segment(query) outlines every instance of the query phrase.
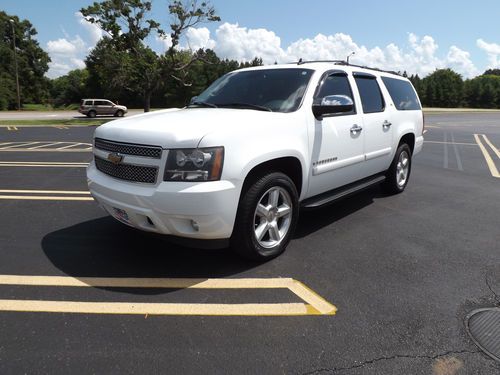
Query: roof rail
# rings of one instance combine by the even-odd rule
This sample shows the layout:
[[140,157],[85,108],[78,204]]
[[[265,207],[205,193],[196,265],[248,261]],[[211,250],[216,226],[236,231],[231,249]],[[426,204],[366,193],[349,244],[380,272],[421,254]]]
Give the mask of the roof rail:
[[401,73],[399,72],[387,70],[365,66],[352,64],[348,63],[344,60],[317,60],[303,61],[301,58],[297,63],[297,65],[301,65],[309,63],[332,63],[336,65],[340,65],[347,66],[356,67],[364,69],[372,70],[396,75],[401,76]]
[[309,63],[334,63],[338,64],[345,63],[345,61],[341,60],[311,60],[303,61],[301,58],[297,63],[297,65],[301,65]]

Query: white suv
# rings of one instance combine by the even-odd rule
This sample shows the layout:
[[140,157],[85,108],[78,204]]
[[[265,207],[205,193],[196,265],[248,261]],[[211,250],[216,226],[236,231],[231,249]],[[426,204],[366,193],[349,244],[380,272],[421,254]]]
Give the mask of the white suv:
[[340,62],[301,62],[296,64],[259,67],[239,70],[221,77],[185,108],[159,111],[115,121],[99,127],[95,132],[94,159],[87,171],[89,187],[93,196],[107,212],[123,223],[142,230],[192,239],[198,244],[229,245],[246,258],[262,260],[273,258],[284,251],[292,236],[299,216],[299,208],[310,209],[325,205],[379,182],[389,193],[398,193],[404,191],[410,176],[412,157],[423,148],[423,115],[417,95],[409,80],[394,73],[350,65]]

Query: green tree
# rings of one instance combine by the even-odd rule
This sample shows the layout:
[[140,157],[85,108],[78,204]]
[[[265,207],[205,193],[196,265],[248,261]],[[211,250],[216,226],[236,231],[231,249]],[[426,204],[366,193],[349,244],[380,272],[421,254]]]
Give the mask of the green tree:
[[464,94],[464,84],[462,76],[450,69],[439,69],[423,79],[423,82],[425,86],[425,105],[433,107],[443,107],[448,108],[459,107],[463,104]]
[[87,89],[89,74],[87,69],[78,69],[69,72],[67,75],[54,79],[52,83],[50,91],[53,102],[56,106],[67,105],[77,103],[79,103],[81,99],[88,96],[88,87]]
[[[152,7],[151,1],[135,0],[105,0],[80,10],[88,21],[98,25],[109,34],[110,38],[96,47],[101,49],[92,53],[86,61],[94,66],[88,68],[91,75],[98,74],[100,83],[107,80],[111,90],[119,90],[119,87],[142,95],[144,108],[146,112],[150,110],[152,94],[160,88],[162,84],[173,79],[183,84],[190,85],[187,81],[189,67],[199,58],[193,53],[187,61],[177,49],[181,38],[188,29],[204,22],[220,21],[214,9],[209,3],[192,0],[185,3],[178,1],[172,1],[168,8],[172,19],[170,36],[172,43],[165,56],[158,56],[155,52],[145,45],[144,41],[154,32],[162,36],[166,36],[159,23],[148,17]],[[110,66],[120,67],[118,76],[113,74]]]
[[15,79],[15,73],[13,41],[13,35],[15,35],[16,53],[17,57],[21,98],[21,102],[41,103],[48,99],[49,95],[49,80],[44,76],[48,69],[48,64],[50,61],[48,54],[40,48],[38,43],[35,38],[37,34],[36,30],[28,20],[21,20],[16,16],[10,15],[0,10],[0,108],[15,108],[17,99]]

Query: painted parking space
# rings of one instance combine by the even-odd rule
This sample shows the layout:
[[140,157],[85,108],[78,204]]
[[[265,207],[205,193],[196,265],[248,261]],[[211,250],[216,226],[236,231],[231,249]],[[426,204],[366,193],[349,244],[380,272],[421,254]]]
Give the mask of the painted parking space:
[[84,201],[91,202],[93,199],[88,191],[75,191],[53,190],[27,190],[5,189],[0,189],[0,200],[28,200],[51,201]]
[[83,142],[55,141],[26,141],[22,142],[19,141],[15,142],[0,142],[0,152],[92,152],[92,144]]
[[318,315],[335,315],[337,308],[299,281],[289,278],[256,278],[234,279],[144,278],[83,278],[48,276],[0,275],[0,285],[10,285],[36,287],[89,287],[187,289],[239,289],[243,291],[250,289],[287,289],[298,297],[303,302],[295,303],[253,303],[241,304],[225,303],[221,304],[199,303],[155,303],[109,302],[60,301],[30,300],[0,299],[0,311],[31,312],[97,314],[161,315],[252,316],[295,316]]

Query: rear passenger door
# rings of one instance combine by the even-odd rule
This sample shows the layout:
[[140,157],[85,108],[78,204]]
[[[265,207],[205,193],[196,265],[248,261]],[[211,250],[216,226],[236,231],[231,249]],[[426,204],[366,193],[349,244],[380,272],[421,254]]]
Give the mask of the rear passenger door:
[[363,131],[365,134],[365,148],[366,168],[372,175],[385,170],[390,167],[393,143],[393,129],[391,111],[386,105],[381,89],[381,85],[376,76],[371,74],[354,72],[353,74],[358,89],[362,104],[362,111]]

